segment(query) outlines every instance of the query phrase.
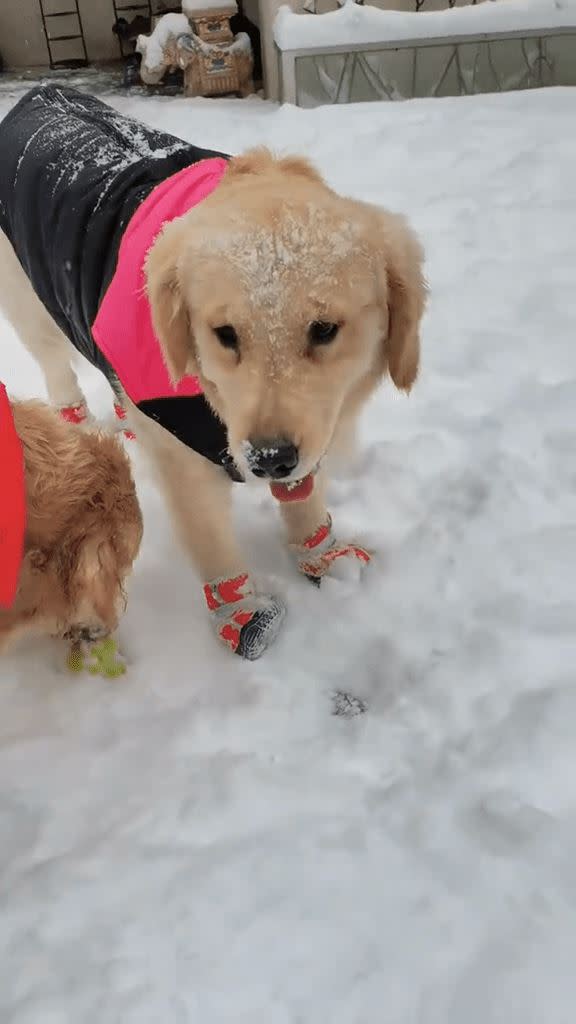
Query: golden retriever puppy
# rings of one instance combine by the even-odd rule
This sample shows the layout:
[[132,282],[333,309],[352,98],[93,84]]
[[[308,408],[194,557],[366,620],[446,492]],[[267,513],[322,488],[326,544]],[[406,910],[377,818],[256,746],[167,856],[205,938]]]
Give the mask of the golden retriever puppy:
[[[264,150],[233,159],[218,188],[194,210],[166,226],[151,249],[145,267],[154,328],[174,383],[189,375],[201,381],[203,393],[226,428],[228,451],[243,478],[266,480],[278,503],[300,571],[318,583],[340,557],[369,562],[369,552],[334,537],[324,498],[328,454],[351,447],[355,424],[362,406],[387,373],[399,390],[409,391],[416,379],[419,362],[419,327],[426,297],[420,245],[401,217],[335,194],[307,162],[296,158],[276,160]],[[272,596],[258,602],[231,527],[227,481],[216,478],[213,467],[178,449],[132,408],[132,420],[138,435],[154,453],[179,531],[204,579],[212,581],[206,589],[208,606],[217,620],[224,620],[231,647],[239,638],[228,613],[230,605],[278,621],[282,613]],[[227,580],[242,581],[227,589]]]
[[[51,408],[40,402],[11,402],[14,426],[23,451],[26,517],[24,549],[15,599],[10,608],[0,609],[0,651],[25,630],[64,637],[74,648],[84,647],[90,655],[90,646],[112,635],[125,604],[125,582],[139,549],[142,533],[142,519],[128,460],[117,439],[78,429],[62,420]],[[4,480],[4,488],[10,488],[10,480]]]
[[[239,480],[267,486],[278,504],[298,570],[317,583],[345,560],[364,566],[371,556],[359,546],[335,536],[324,496],[330,453],[350,445],[356,419],[367,398],[387,375],[402,392],[411,390],[419,367],[419,330],[426,299],[421,246],[402,216],[336,194],[309,163],[298,157],[277,159],[264,149],[231,158],[195,147],[131,121],[92,97],[55,85],[28,93],[0,125],[3,158],[0,176],[0,306],[44,371],[50,400],[67,415],[82,419],[86,405],[70,363],[70,342],[106,374],[137,438],[153,461],[179,536],[203,584],[206,602],[217,637],[243,658],[258,658],[274,639],[285,613],[280,599],[258,591],[234,534],[230,497]],[[42,234],[26,212],[32,191],[43,218]],[[73,157],[81,143],[82,165]]]

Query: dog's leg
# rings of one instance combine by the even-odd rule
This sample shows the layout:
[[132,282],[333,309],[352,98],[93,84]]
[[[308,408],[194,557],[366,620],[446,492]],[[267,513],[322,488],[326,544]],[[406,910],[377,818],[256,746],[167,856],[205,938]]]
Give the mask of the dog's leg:
[[328,516],[325,503],[326,484],[324,475],[320,470],[315,477],[314,489],[306,501],[279,502],[280,511],[286,527],[288,544],[292,547],[300,545],[305,543],[306,539],[314,533],[319,525],[327,520]]
[[128,428],[127,423],[128,413],[124,393],[122,388],[118,380],[110,380],[113,399],[114,416],[106,422],[106,427],[111,433],[116,434],[122,433],[125,438],[129,440],[134,440],[135,436],[134,432]]
[[[125,607],[124,577],[119,574],[117,554],[111,541],[99,534],[84,544],[79,554],[75,570],[68,582],[68,587],[72,600],[72,607],[68,611],[68,622],[60,633],[69,646],[67,664],[70,671],[76,672],[86,671],[93,675],[115,678],[125,674],[126,666],[113,635],[117,629],[120,616]],[[133,532],[133,526],[126,522],[127,533]],[[140,536],[139,528],[133,536]]]
[[23,633],[30,627],[29,620],[17,612],[9,610],[0,609],[0,654],[3,654],[19,637]]
[[81,422],[87,419],[86,403],[71,364],[72,347],[70,343],[37,297],[6,236],[0,232],[0,310],[11,324],[25,346],[42,370],[50,402],[59,409],[64,417],[73,422]]
[[331,517],[325,506],[325,480],[321,471],[316,477],[314,489],[308,500],[280,503],[281,513],[286,526],[289,544],[296,557],[299,571],[318,586],[326,574],[347,576],[366,565],[371,559],[370,553],[358,545],[351,543],[343,543],[334,536]]
[[136,435],[132,430],[126,428],[127,411],[125,406],[123,400],[114,393],[114,409],[115,419],[114,432],[118,433],[122,432],[125,438],[129,440],[134,440]]
[[126,398],[129,424],[134,428],[138,439],[150,456],[171,511],[176,533],[203,582],[204,595],[216,635],[236,653],[250,660],[257,659],[275,639],[284,616],[284,608],[280,601],[271,595],[258,593],[237,544],[232,520],[231,491],[233,485],[223,470],[190,450],[152,420],[141,413]]

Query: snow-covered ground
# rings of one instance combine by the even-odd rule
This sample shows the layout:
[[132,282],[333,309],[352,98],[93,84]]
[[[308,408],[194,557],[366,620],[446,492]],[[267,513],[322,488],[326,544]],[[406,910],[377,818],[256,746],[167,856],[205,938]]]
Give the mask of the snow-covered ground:
[[[0,1021],[10,1024],[573,1024],[576,993],[576,637],[576,287],[576,89],[304,111],[251,101],[208,102],[112,97],[119,108],[193,141],[234,151],[256,142],[306,152],[339,190],[407,212],[425,241],[431,290],[421,381],[408,400],[384,388],[365,415],[362,450],[352,470],[331,486],[330,502],[341,532],[375,544],[380,554],[360,588],[330,582],[318,593],[294,576],[269,499],[238,489],[238,517],[252,565],[273,577],[290,610],[283,636],[262,661],[247,665],[218,648],[206,624],[199,589],[174,542],[162,503],[137,452],[134,457],[147,528],[122,634],[131,669],[123,682],[70,678],[60,671],[52,645],[38,642],[2,661],[0,673]],[[40,373],[0,323],[0,376],[17,395],[42,395]],[[335,717],[331,694],[343,688],[367,700],[366,715]],[[81,377],[96,413],[109,408],[107,385],[89,369]],[[14,100],[3,92],[0,113]]]

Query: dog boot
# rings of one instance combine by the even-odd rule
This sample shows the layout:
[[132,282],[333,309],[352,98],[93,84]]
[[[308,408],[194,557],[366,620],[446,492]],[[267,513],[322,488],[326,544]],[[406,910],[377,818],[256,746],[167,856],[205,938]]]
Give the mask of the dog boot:
[[205,584],[204,593],[206,602],[219,638],[235,653],[248,660],[255,660],[261,656],[274,640],[278,633],[285,614],[285,608],[278,599],[270,595],[257,594],[248,574],[244,573],[232,579],[216,579]]
[[290,545],[296,557],[299,571],[318,586],[322,577],[328,574],[339,576],[350,576],[350,571],[340,571],[344,568],[352,571],[364,568],[371,560],[370,552],[358,545],[343,543],[336,539],[333,534],[331,518],[328,514],[327,522],[322,525],[300,545]]
[[61,418],[67,422],[78,425],[81,424],[85,424],[90,421],[90,415],[85,402],[82,401],[76,405],[65,406],[59,407],[58,411]]
[[[126,419],[127,415],[125,408],[119,403],[115,401],[114,405],[114,409],[116,417],[120,424],[123,424]],[[125,438],[129,440],[134,440],[136,436],[134,432],[129,429],[119,426],[118,430],[122,429]]]

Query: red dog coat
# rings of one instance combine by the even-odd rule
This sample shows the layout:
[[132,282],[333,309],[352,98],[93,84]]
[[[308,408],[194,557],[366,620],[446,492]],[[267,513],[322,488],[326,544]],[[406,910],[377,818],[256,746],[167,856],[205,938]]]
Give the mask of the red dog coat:
[[15,428],[11,407],[4,385],[0,382],[0,468],[2,475],[2,486],[0,492],[0,607],[9,608],[14,602],[23,555],[26,520],[24,465],[22,445]]

